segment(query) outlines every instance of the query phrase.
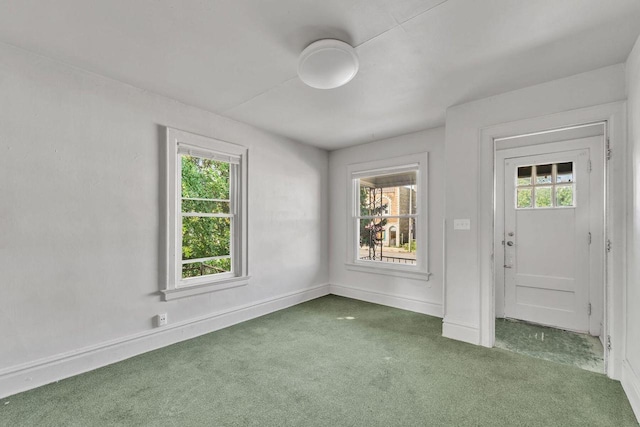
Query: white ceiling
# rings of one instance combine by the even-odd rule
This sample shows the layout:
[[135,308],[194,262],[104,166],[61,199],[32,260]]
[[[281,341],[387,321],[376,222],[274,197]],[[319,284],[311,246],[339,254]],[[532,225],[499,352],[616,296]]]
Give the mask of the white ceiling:
[[[333,149],[393,136],[444,124],[445,109],[452,105],[625,61],[640,31],[640,0],[191,0],[0,0],[0,40],[56,59],[309,144]],[[319,38],[338,38],[355,46],[360,58],[360,73],[346,86],[326,91],[306,87],[296,76],[298,54],[309,44]]]

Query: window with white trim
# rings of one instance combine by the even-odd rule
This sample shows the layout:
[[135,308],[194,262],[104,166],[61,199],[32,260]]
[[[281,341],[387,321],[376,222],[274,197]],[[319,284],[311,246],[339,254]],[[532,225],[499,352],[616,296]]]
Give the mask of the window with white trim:
[[393,158],[372,162],[353,164],[348,167],[349,203],[348,231],[349,247],[347,259],[347,268],[354,270],[426,279],[429,275],[427,257],[427,152],[414,155]]
[[247,149],[241,146],[169,128],[167,132],[168,145],[167,154],[167,178],[168,222],[167,255],[168,263],[166,288],[162,291],[166,300],[247,284],[246,235],[246,199]]

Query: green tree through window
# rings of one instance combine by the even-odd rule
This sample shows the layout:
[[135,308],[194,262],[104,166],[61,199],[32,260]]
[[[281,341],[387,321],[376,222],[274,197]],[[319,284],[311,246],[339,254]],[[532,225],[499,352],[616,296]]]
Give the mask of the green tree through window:
[[231,271],[231,218],[227,216],[212,216],[207,214],[229,214],[230,210],[229,192],[230,188],[230,163],[186,155],[181,155],[181,161],[182,225],[182,261],[216,257],[225,257],[218,259],[213,259],[183,264],[182,269],[182,277],[186,278]]
[[[360,246],[375,247],[382,245],[382,233],[387,223],[387,218],[377,218],[373,219],[360,221]],[[360,187],[360,214],[363,216],[377,216],[382,214],[389,205],[380,203],[367,187]]]

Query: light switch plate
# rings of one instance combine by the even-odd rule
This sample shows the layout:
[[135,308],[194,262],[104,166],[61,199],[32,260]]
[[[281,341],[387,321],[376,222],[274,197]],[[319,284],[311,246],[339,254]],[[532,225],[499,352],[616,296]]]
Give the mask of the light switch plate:
[[454,230],[470,230],[471,228],[471,224],[470,219],[454,219]]

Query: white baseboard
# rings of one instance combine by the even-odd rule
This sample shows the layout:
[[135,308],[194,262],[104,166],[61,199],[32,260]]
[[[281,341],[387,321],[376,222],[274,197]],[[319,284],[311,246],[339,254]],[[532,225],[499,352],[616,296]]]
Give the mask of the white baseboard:
[[395,295],[348,286],[330,284],[330,293],[336,295],[364,301],[392,307],[420,313],[442,318],[442,305],[439,303],[416,299],[404,296]]
[[241,306],[220,312],[146,331],[119,339],[7,368],[0,370],[0,398],[2,398],[105,366],[150,351],[221,329],[292,306],[330,294],[330,285],[324,284],[318,286]]
[[621,383],[633,410],[638,421],[640,421],[640,377],[628,362],[626,359],[622,363],[622,368]]
[[465,342],[476,345],[480,345],[480,332],[478,327],[446,318],[443,321],[443,337]]

